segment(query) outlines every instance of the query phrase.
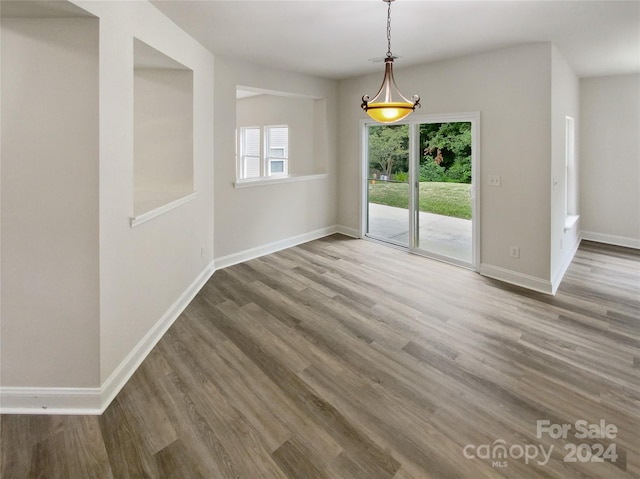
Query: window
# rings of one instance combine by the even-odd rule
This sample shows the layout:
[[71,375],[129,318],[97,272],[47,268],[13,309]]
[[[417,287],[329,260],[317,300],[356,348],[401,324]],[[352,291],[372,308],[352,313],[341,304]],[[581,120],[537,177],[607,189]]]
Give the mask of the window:
[[250,179],[263,177],[284,176],[288,175],[288,126],[265,126],[263,131],[258,127],[240,127],[240,152],[239,179]]
[[288,143],[288,127],[265,127],[267,159],[267,166],[268,176],[281,175],[286,175],[288,172],[288,161],[287,157]]
[[261,176],[260,159],[260,128],[244,128],[240,131],[242,132],[241,155],[241,178],[256,178]]

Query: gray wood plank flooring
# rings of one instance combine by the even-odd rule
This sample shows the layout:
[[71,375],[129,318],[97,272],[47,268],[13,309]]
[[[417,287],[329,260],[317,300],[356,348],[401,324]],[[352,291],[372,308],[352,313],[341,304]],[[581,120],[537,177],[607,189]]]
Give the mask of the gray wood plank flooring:
[[[583,242],[555,298],[484,278],[475,273],[369,242],[334,235],[216,272],[139,368],[105,413],[99,417],[5,415],[0,417],[1,478],[239,478],[254,479],[607,478],[639,478],[640,470],[640,252]],[[603,420],[618,427],[614,438],[576,438],[576,420],[596,424]],[[538,420],[572,426],[566,438],[537,435]],[[507,445],[507,457],[484,457],[499,444]],[[600,446],[618,456],[594,463]],[[518,453],[535,450],[537,457],[528,459]],[[540,448],[552,452],[545,463]]]

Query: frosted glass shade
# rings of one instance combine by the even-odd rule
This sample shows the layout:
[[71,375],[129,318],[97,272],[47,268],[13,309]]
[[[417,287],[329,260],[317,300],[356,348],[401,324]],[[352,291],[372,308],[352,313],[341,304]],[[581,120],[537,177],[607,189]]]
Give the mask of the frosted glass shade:
[[379,102],[377,103],[368,103],[366,112],[371,118],[381,123],[393,123],[402,119],[409,115],[414,109],[414,104],[410,102]]
[[385,72],[382,85],[373,99],[366,95],[362,96],[362,101],[361,108],[373,119],[381,123],[394,123],[408,116],[411,112],[420,107],[420,97],[416,95],[412,96],[412,101],[403,96],[400,92],[395,82],[392,66],[393,64],[393,56],[388,56],[385,60]]

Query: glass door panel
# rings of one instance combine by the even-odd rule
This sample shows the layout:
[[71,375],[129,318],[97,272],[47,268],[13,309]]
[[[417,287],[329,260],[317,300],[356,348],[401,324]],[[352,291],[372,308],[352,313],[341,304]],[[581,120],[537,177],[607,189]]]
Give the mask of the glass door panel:
[[418,125],[419,146],[416,157],[414,202],[417,207],[413,216],[415,222],[414,251],[462,265],[469,266],[473,265],[473,240],[472,208],[473,200],[472,153],[472,123],[460,121],[443,123],[422,123]]
[[409,226],[410,222],[409,209],[410,188],[409,177],[409,125],[368,125],[367,130],[368,149],[367,154],[368,161],[367,170],[367,225],[366,236],[405,247],[409,247]]

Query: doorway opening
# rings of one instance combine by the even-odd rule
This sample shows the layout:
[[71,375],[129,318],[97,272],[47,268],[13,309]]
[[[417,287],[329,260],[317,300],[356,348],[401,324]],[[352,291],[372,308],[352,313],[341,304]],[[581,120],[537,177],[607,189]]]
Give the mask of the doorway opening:
[[479,113],[442,116],[416,117],[405,123],[389,125],[363,121],[363,169],[365,184],[363,191],[363,236],[407,249],[412,252],[474,269],[478,261],[478,200],[474,183],[478,173],[478,145]]

